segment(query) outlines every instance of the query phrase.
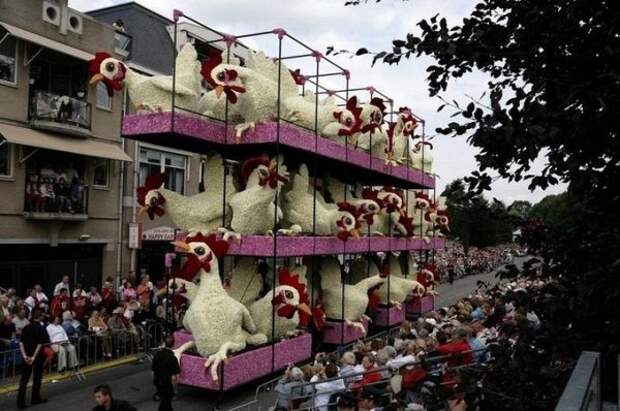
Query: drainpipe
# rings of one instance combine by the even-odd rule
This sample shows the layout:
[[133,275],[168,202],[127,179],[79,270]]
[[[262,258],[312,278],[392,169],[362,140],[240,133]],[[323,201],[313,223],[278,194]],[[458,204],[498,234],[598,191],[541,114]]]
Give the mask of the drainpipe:
[[[124,161],[121,161],[120,168],[119,194],[118,207],[117,239],[117,250],[116,273],[116,277],[120,280],[122,269],[122,255],[123,249],[122,245],[124,224],[124,188],[125,168],[126,166]],[[121,138],[121,147],[123,152],[125,152],[125,140]]]
[[[137,205],[136,188],[138,187],[139,165],[139,143],[136,141],[134,141],[134,157],[133,177],[132,200],[132,223],[136,223]],[[131,250],[131,260],[130,271],[132,276],[136,277],[137,257],[137,249],[133,248]]]

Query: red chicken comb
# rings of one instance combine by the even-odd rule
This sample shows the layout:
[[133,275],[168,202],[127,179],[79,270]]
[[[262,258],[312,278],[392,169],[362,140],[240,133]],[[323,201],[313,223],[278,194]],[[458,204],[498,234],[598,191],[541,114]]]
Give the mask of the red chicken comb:
[[149,191],[159,189],[163,185],[165,178],[165,174],[161,173],[157,173],[149,176],[146,178],[144,186],[136,188],[137,194],[137,200],[140,205],[145,206],[145,200],[146,196]]
[[416,192],[415,195],[416,200],[418,199],[422,199],[428,201],[430,205],[431,203],[432,205],[432,201],[430,197],[427,193],[421,192]]
[[261,156],[248,159],[243,162],[241,167],[240,174],[244,182],[246,183],[254,169],[260,165],[263,165],[269,167],[270,163],[270,159],[264,156]]
[[409,217],[407,213],[403,212],[400,216],[398,222],[405,228],[407,237],[412,237],[414,236],[414,232],[413,217]]
[[306,287],[300,280],[298,275],[291,272],[289,270],[287,267],[282,267],[278,274],[278,280],[280,285],[284,285],[289,286],[295,288],[298,292],[300,296],[300,303],[309,303],[309,298]]
[[383,200],[378,197],[379,192],[378,190],[367,187],[362,190],[362,198],[366,200],[370,200],[375,201],[382,209],[385,206]]
[[201,74],[206,81],[214,88],[217,84],[211,75],[212,70],[219,65],[222,64],[223,59],[220,50],[212,50],[209,55],[208,59],[204,60],[202,63]]
[[416,148],[419,149],[420,149],[420,146],[425,145],[429,146],[432,151],[433,147],[432,143],[431,143],[427,141],[418,141],[416,144]]
[[386,109],[383,99],[382,99],[378,97],[375,97],[371,99],[370,104],[380,109],[381,113],[384,114]]
[[300,68],[293,70],[288,69],[291,74],[294,80],[297,85],[304,85],[306,81],[306,77],[302,74],[301,73]]
[[211,234],[206,236],[199,231],[197,234],[186,237],[185,242],[189,244],[193,242],[202,242],[206,244],[211,250],[215,256],[219,258],[223,256],[227,253],[229,246],[228,242],[222,240],[218,240],[216,234]]
[[358,131],[361,125],[362,120],[361,119],[362,107],[358,106],[357,97],[353,96],[347,100],[346,107],[353,115],[355,119],[355,124],[353,125],[351,134]]

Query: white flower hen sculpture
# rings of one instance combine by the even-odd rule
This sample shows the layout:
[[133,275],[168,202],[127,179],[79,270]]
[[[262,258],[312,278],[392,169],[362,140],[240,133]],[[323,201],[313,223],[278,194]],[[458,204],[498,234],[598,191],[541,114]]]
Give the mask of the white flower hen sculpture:
[[[395,306],[401,309],[401,304],[405,302],[409,296],[423,296],[425,293],[425,287],[414,279],[415,272],[410,279],[405,278],[402,272],[400,263],[397,256],[392,253],[390,253],[384,269],[389,272],[389,279],[387,279],[383,287],[379,288],[378,293],[382,304]],[[374,268],[378,274],[380,272],[375,264]]]
[[[210,233],[215,231],[223,225],[224,210],[227,220],[224,225],[228,224],[232,215],[228,203],[230,199],[236,192],[232,179],[226,177],[226,190],[224,190],[224,169],[221,155],[212,153],[208,158],[204,169],[203,180],[205,187],[205,191],[191,196],[185,196],[164,188],[165,175],[161,174],[150,175],[146,180],[145,185],[137,189],[138,203],[142,206],[140,213],[147,213],[150,219],[167,213],[175,225],[184,231]],[[222,199],[226,191],[226,200]]]
[[284,194],[284,217],[291,224],[299,226],[304,233],[314,233],[322,236],[335,235],[343,241],[351,237],[359,237],[361,225],[360,218],[357,208],[347,203],[340,203],[337,208],[329,207],[320,193],[316,192],[316,207],[314,200],[314,194],[310,187],[310,180],[307,166],[303,163],[293,178],[292,188]]
[[[217,240],[215,234],[205,236],[199,233],[194,236],[188,236],[184,242],[180,241],[173,243],[180,249],[187,253],[189,259],[179,274],[183,278],[176,278],[170,281],[179,284],[190,304],[183,321],[184,326],[193,334],[193,340],[180,346],[176,351],[178,358],[185,351],[194,346],[200,355],[206,358],[205,368],[210,368],[212,379],[217,382],[219,364],[226,360],[229,352],[237,352],[243,350],[247,344],[258,345],[266,343],[268,338],[263,334],[256,333],[256,327],[247,308],[238,301],[228,295],[221,282],[220,278],[217,258],[222,256],[228,251],[228,242]],[[191,281],[195,275],[199,275],[201,282],[197,285]]]
[[374,156],[381,158],[386,157],[387,134],[383,128],[383,121],[385,110],[385,106],[381,98],[375,97],[368,103],[362,104],[361,121],[360,129],[356,139],[358,148],[369,152]]
[[433,160],[433,156],[431,151],[433,150],[433,146],[430,142],[426,141],[419,141],[411,148],[410,153],[411,164],[412,168],[419,169],[428,174],[432,174]]
[[435,225],[431,218],[431,211],[433,208],[433,202],[426,192],[418,191],[413,191],[413,195],[409,195],[408,202],[406,206],[408,214],[412,215],[414,228],[414,234],[424,239],[425,242],[429,243],[435,229]]
[[338,204],[346,202],[357,208],[357,212],[361,217],[361,222],[360,233],[368,233],[368,227],[373,225],[375,216],[381,211],[382,201],[375,197],[369,196],[366,189],[361,190],[361,193],[354,192],[349,185],[347,185],[335,178],[325,178],[326,189],[331,197],[333,203],[327,203],[326,207],[338,208]]
[[[232,209],[231,231],[224,229],[220,230],[224,235],[225,241],[229,236],[234,236],[240,239],[240,234],[273,234],[273,228],[282,218],[282,211],[279,206],[275,204],[276,196],[283,184],[288,183],[289,176],[282,158],[278,160],[265,157],[257,157],[246,160],[241,167],[241,176],[246,184],[245,189],[234,194],[229,201]],[[295,234],[301,231],[300,226],[294,226],[289,229],[282,229],[277,232],[281,234]]]
[[[298,332],[300,327],[304,327],[308,325],[311,314],[309,306],[309,297],[305,282],[306,266],[297,267],[292,273],[287,267],[281,268],[278,273],[277,286],[260,298],[263,282],[262,276],[257,271],[257,266],[254,259],[250,257],[242,257],[234,268],[228,291],[229,295],[247,306],[256,325],[258,333],[266,335],[269,340],[277,340],[282,338],[295,336]],[[275,324],[272,320],[272,313],[275,309]]]
[[413,147],[411,140],[414,136],[414,132],[417,126],[417,121],[408,107],[400,107],[396,122],[390,124],[388,131],[388,136],[385,150],[386,158],[386,162],[391,164],[398,163],[402,163],[407,161],[409,157],[409,149]]
[[[321,272],[321,283],[323,308],[327,318],[345,321],[347,325],[357,328],[364,334],[366,334],[366,329],[363,324],[363,320],[369,320],[365,313],[367,308],[375,309],[378,305],[378,297],[375,293],[376,289],[385,283],[385,278],[379,275],[366,278],[352,285],[342,283],[341,267],[338,261],[335,257],[327,257],[322,261]],[[343,306],[342,294],[344,291],[344,306]]]
[[[237,106],[232,113],[243,119],[244,123],[235,125],[237,139],[241,137],[246,130],[255,128],[256,123],[276,120],[278,111],[278,79],[280,71],[280,112],[282,117],[287,112],[282,103],[289,97],[298,96],[298,87],[285,64],[279,64],[266,56],[263,52],[249,51],[244,66],[233,64],[225,64],[221,52],[216,52],[203,64],[202,73],[205,80],[213,87],[218,98],[224,93],[229,102]],[[207,112],[212,111],[207,105]]]
[[[93,60],[88,64],[91,76],[90,85],[103,81],[110,96],[112,97],[114,90],[121,90],[126,83],[129,96],[137,111],[159,112],[172,110],[173,76],[147,76],[135,72],[124,63],[103,52],[98,52]],[[174,85],[175,99],[175,106],[192,110],[196,110],[199,97],[202,91],[200,72],[201,65],[197,59],[197,52],[190,43],[186,43],[178,54],[175,64],[176,80]]]

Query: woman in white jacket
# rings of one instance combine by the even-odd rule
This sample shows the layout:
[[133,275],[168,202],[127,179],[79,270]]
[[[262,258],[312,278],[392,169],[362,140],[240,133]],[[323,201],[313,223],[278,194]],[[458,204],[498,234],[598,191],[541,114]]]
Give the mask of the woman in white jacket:
[[[319,382],[314,385],[315,392],[314,397],[314,410],[321,411],[327,411],[330,404],[330,398],[336,398],[332,395],[345,391],[344,379],[342,378],[330,381],[332,379],[338,377],[338,367],[332,363],[328,363],[320,373],[312,377],[311,382]],[[327,380],[320,383],[321,380]]]

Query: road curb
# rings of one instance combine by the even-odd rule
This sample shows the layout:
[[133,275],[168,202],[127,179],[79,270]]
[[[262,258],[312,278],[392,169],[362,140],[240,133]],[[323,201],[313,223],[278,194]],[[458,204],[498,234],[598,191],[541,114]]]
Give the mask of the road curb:
[[[123,365],[133,363],[142,359],[142,356],[133,355],[125,357],[119,359],[101,363],[94,364],[86,367],[81,368],[79,372],[75,373],[67,373],[61,374],[57,373],[49,375],[43,377],[42,382],[43,385],[50,383],[55,383],[73,378],[80,378],[80,376],[85,376],[103,371]],[[14,383],[9,385],[0,387],[0,395],[10,394],[18,391],[19,383]],[[29,388],[33,382],[29,382]]]

